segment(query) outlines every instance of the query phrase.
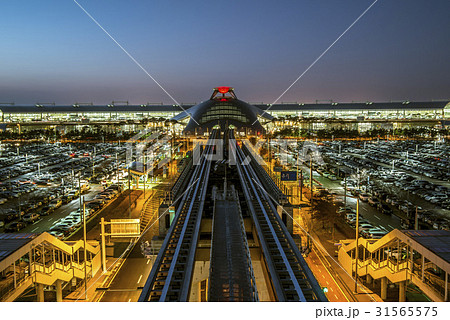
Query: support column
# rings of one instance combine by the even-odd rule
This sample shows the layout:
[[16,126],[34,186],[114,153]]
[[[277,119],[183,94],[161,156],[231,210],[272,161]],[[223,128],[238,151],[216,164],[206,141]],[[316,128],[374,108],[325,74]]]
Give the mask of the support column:
[[62,280],[56,280],[55,287],[56,285],[56,301],[58,302],[62,302]]
[[445,272],[445,289],[444,302],[447,302],[448,300],[448,274],[449,273]]
[[387,280],[389,280],[385,277],[382,277],[381,280],[381,299],[385,300],[387,297]]
[[399,284],[399,302],[406,302],[406,281],[401,281]]
[[425,263],[425,258],[423,254],[422,255],[422,265],[421,272],[422,270],[421,275],[421,279],[422,283],[424,281],[424,277]]
[[372,284],[373,280],[372,276],[369,274],[366,275],[366,280],[367,284]]
[[36,284],[37,300],[39,302],[44,302],[44,285],[39,283]]
[[106,250],[105,231],[105,222],[103,216],[101,219],[101,250],[102,266],[102,270],[104,274],[107,271],[106,266]]

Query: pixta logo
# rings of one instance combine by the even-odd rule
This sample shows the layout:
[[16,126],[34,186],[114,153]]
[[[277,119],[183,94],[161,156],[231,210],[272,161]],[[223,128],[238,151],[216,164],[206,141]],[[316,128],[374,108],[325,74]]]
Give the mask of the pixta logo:
[[[321,156],[320,152],[316,143],[310,141],[306,141],[301,144],[294,140],[288,139],[275,139],[267,140],[259,139],[254,146],[249,140],[243,140],[242,143],[247,149],[251,155],[246,157],[240,165],[248,165],[252,159],[262,166],[266,164],[260,154],[260,149],[264,147],[270,150],[281,165],[285,165],[298,163],[311,162],[322,165],[324,162]],[[224,160],[224,152],[228,153],[228,159],[227,163],[235,166],[237,161],[236,152],[237,141],[233,139],[229,141],[227,151],[224,147],[224,140],[220,139],[194,139],[193,144],[194,149],[193,154],[193,161],[194,165],[199,165],[202,157],[202,146],[210,145],[214,146],[214,152],[210,154],[205,154],[206,159],[210,161],[220,161]]]
[[171,155],[170,142],[171,136],[167,134],[164,134],[158,131],[157,132],[146,129],[141,131],[131,138],[126,141],[126,162],[130,167],[134,162],[133,169],[134,170],[152,175],[154,168],[161,168],[169,163]]

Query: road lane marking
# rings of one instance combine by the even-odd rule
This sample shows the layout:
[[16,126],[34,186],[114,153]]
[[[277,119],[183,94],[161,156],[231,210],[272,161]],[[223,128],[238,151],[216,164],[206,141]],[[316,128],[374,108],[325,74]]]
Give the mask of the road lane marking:
[[142,278],[142,274],[141,274],[137,282],[139,284]]
[[396,229],[394,227],[389,224],[387,225],[392,229]]
[[147,264],[149,264],[150,260],[151,259],[148,259]]
[[54,218],[49,218],[48,220],[50,223],[53,219]]
[[376,215],[373,216],[377,219],[380,220],[382,219],[380,218]]
[[325,276],[323,275],[322,276],[325,280]]
[[[320,250],[318,251],[317,249],[313,249],[316,254],[316,255],[319,259],[320,262],[324,267],[327,272],[342,294],[345,299],[349,302],[349,300],[342,290],[342,289],[338,284],[335,278],[331,275],[330,271],[326,268],[324,263],[322,259],[320,259],[318,253],[319,253],[324,257],[322,258],[326,259],[322,252]],[[326,260],[327,262],[330,266],[331,268],[331,264]]]
[[130,302],[131,302],[131,298],[127,301]]
[[335,294],[336,299],[338,299],[338,296]]
[[326,281],[327,285],[329,285],[329,283],[330,282]]
[[36,231],[39,227],[37,227],[32,230],[30,231],[32,232]]

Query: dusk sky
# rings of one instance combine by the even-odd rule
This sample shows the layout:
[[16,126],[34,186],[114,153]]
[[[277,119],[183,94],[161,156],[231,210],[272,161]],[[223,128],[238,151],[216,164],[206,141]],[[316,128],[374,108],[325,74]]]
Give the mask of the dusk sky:
[[[238,98],[246,101],[271,103],[375,0],[233,0],[229,1],[167,0],[152,1],[134,0],[77,0],[179,103],[199,102],[208,99],[214,86],[228,85],[234,87]],[[132,103],[174,102],[71,0],[2,0],[0,4],[1,19],[0,24],[0,102],[14,102],[18,104],[34,104],[38,102],[55,102],[59,104],[71,104],[77,101],[106,104],[114,100],[128,100]],[[450,0],[379,0],[286,94],[280,101],[316,102],[314,100],[355,101],[425,100],[450,98]]]

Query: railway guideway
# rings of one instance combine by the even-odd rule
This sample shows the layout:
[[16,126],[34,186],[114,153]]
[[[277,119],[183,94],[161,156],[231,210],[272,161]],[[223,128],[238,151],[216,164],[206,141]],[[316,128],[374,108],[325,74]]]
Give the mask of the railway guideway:
[[[267,274],[272,300],[277,301],[328,301],[278,214],[275,205],[263,188],[259,178],[253,167],[259,165],[254,161],[249,165],[242,165],[246,156],[236,143],[233,132],[228,131],[230,149],[236,157],[238,175],[245,197],[247,206],[256,229],[257,235],[264,258],[263,262]],[[140,297],[138,301],[188,301],[201,220],[212,162],[207,155],[212,154],[215,150],[211,140],[220,138],[219,130],[213,130],[200,158],[199,165],[195,166],[186,188],[178,204],[174,220],[168,231]],[[216,262],[220,260],[219,256],[211,257],[210,290],[214,291],[215,285],[224,285],[227,281],[229,286],[240,285],[247,299],[234,292],[228,291],[227,301],[235,301],[241,299],[247,301],[257,301],[257,295],[249,253],[247,257],[241,256],[235,260],[230,255],[222,257],[228,261],[228,267],[219,272]],[[247,250],[245,232],[239,234],[236,221],[225,220],[220,233],[218,226],[214,226],[212,238],[213,251],[215,246],[231,248],[236,240],[226,236],[227,228],[233,228],[239,239],[241,249]],[[221,280],[216,277],[235,270],[233,263],[247,259],[241,267],[242,281],[234,281],[231,274]],[[210,292],[210,299],[217,301],[224,298],[224,295],[220,296]],[[236,198],[227,204],[232,208],[240,203]],[[231,210],[238,213],[233,219],[237,220],[240,216],[239,210]],[[214,216],[214,219],[224,219],[224,215]]]
[[[176,211],[174,220],[163,243],[150,274],[144,287],[141,295],[138,301],[188,301],[190,286],[201,219],[211,166],[212,161],[209,161],[207,156],[213,152],[214,147],[210,141],[219,137],[219,130],[213,130],[208,141],[201,154],[200,162],[195,168],[189,182],[188,186],[181,199]],[[200,144],[196,147],[201,148]]]
[[245,163],[245,154],[237,145],[232,133],[231,135],[231,144],[236,156],[236,162],[239,176],[249,210],[250,210],[264,257],[264,261],[269,275],[273,298],[277,301],[327,301],[326,297],[317,281],[301,255],[295,243],[278,214],[273,202],[260,180],[253,167],[259,165],[254,161],[248,165],[243,165]]

